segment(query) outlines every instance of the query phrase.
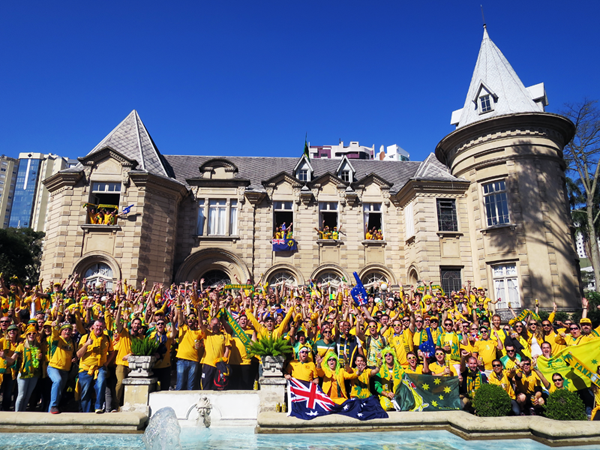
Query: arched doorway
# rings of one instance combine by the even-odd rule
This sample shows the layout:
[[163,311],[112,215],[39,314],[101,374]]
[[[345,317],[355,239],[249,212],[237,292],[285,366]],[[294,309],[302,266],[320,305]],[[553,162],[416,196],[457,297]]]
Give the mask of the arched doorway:
[[223,285],[231,284],[231,280],[228,274],[221,270],[210,270],[201,276],[204,280],[203,287],[209,287],[213,288],[218,286]]

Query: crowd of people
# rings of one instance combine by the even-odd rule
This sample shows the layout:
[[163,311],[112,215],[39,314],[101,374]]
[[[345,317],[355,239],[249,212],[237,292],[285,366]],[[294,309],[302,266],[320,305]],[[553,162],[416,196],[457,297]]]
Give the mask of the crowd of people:
[[[540,319],[537,302],[535,312],[516,316],[506,324],[493,310],[494,301],[486,295],[486,290],[469,285],[447,295],[430,284],[392,292],[385,284],[369,286],[368,302],[359,308],[351,298],[351,286],[343,282],[335,287],[311,283],[306,286],[246,284],[229,286],[206,286],[203,280],[168,286],[143,282],[138,290],[124,280],[117,282],[110,293],[105,286],[89,285],[77,276],[43,287],[43,280],[36,286],[23,285],[13,277],[6,286],[0,273],[1,316],[0,321],[0,367],[2,410],[75,411],[103,413],[118,410],[123,401],[123,381],[128,375],[133,340],[147,338],[158,343],[153,370],[161,390],[257,389],[260,362],[248,352],[248,343],[265,337],[286,338],[294,349],[284,368],[284,376],[317,383],[335,401],[341,403],[350,397],[378,396],[383,409],[393,410],[392,399],[404,373],[459,376],[461,400],[466,410],[472,410],[473,394],[483,382],[500,385],[511,396],[514,415],[541,414],[547,394],[564,387],[564,378],[556,372],[549,381],[535,366],[538,356],[549,358],[565,348],[596,340],[600,346],[600,327],[594,329],[588,316],[588,300],[582,299],[583,316],[579,322],[555,320],[556,306],[546,319]],[[589,415],[600,400],[600,393],[586,389],[579,391]],[[433,342],[436,350],[426,355],[418,348],[426,342]],[[226,381],[219,367],[224,362],[229,369]]]

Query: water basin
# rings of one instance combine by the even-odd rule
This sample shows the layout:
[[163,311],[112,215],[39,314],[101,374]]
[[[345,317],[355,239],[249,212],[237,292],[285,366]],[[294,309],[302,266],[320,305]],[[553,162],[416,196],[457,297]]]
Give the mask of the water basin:
[[[253,426],[242,428],[182,428],[181,437],[182,450],[222,450],[229,449],[252,450],[355,450],[480,450],[484,448],[488,450],[539,450],[552,448],[535,441],[527,439],[490,441],[467,441],[446,431],[404,431],[384,432],[292,434],[254,434]],[[0,437],[0,449],[30,450],[45,449],[66,449],[70,450],[91,449],[108,450],[145,449],[141,434],[47,434],[25,433],[16,434],[2,433]],[[582,450],[600,450],[600,445],[575,447]]]

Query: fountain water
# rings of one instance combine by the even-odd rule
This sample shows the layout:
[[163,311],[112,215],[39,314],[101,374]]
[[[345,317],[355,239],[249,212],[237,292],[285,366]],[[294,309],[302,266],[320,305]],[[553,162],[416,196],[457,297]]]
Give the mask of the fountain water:
[[174,410],[169,407],[164,407],[155,413],[151,418],[145,431],[143,439],[147,450],[177,450],[181,449],[180,440],[180,435],[181,429]]

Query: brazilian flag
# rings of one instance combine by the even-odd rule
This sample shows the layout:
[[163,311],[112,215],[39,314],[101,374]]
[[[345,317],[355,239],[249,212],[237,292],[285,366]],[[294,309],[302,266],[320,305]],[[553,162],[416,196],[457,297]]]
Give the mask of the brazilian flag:
[[425,411],[456,410],[460,409],[461,404],[459,396],[459,382],[458,377],[452,376],[436,376],[421,374],[409,374],[405,373],[401,382],[397,388],[393,402],[396,409],[400,411]]

